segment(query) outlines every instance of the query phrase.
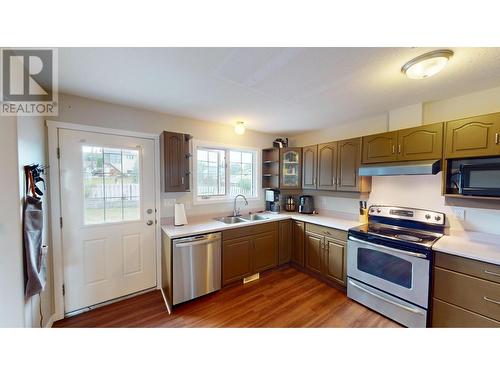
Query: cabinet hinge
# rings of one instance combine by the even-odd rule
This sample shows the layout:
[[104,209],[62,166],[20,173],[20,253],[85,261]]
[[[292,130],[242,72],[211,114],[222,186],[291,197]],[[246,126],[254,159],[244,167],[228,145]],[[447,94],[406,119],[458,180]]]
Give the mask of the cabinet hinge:
[[62,288],[62,293],[64,297],[65,295],[65,286],[63,283]]
[[60,149],[58,146],[56,151],[57,153],[57,158],[60,159]]
[[64,227],[63,226],[63,219],[61,216],[59,222],[60,220],[60,228]]

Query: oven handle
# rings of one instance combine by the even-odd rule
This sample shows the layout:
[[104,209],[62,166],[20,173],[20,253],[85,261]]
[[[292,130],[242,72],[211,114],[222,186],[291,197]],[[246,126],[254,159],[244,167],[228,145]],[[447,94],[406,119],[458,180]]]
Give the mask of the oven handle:
[[400,253],[405,255],[409,255],[415,257],[422,258],[426,259],[428,257],[426,255],[418,253],[407,251],[400,250],[374,243],[370,243],[370,242],[358,239],[351,236],[349,236],[348,239],[353,241],[356,242],[372,246],[377,247],[393,252]]
[[404,309],[413,313],[422,315],[425,313],[420,310],[412,308],[408,306],[403,305],[386,298],[371,291],[357,284],[350,279],[348,280],[349,284],[379,299],[403,309]]

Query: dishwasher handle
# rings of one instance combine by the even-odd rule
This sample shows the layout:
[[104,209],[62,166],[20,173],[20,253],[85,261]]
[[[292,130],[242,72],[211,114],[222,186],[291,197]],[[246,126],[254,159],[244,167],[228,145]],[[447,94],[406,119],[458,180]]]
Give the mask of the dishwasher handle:
[[179,248],[205,244],[220,241],[220,234],[216,234],[218,235],[212,235],[198,236],[185,239],[182,239],[182,240],[178,242],[174,241],[174,247]]

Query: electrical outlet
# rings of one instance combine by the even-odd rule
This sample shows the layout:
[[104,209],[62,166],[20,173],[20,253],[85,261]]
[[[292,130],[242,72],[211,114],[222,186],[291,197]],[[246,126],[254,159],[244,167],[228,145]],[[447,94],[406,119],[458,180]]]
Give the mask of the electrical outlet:
[[454,207],[453,210],[455,216],[458,221],[463,222],[465,221],[465,209],[463,208]]

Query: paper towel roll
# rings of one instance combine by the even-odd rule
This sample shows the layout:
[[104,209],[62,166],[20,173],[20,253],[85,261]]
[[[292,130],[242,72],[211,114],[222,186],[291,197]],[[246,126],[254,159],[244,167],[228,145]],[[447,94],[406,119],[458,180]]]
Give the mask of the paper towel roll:
[[184,204],[177,204],[176,202],[174,209],[174,225],[176,226],[180,226],[184,225],[188,223],[186,217]]

